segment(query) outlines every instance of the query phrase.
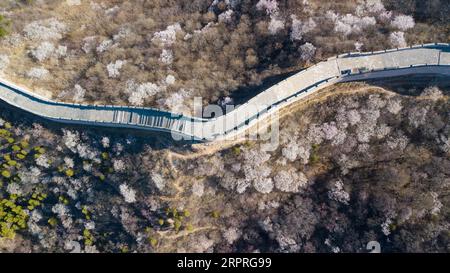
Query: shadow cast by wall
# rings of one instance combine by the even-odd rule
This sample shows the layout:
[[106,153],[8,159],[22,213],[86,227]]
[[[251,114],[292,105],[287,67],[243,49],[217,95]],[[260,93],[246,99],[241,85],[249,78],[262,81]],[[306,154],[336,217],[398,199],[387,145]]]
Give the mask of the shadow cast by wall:
[[380,79],[369,80],[365,82],[371,85],[381,87],[393,91],[402,95],[413,96],[418,96],[426,88],[431,86],[435,86],[441,89],[445,95],[450,95],[450,76],[441,75],[435,74],[437,75],[413,75]]
[[0,100],[0,118],[4,118],[11,122],[31,127],[34,123],[38,123],[55,134],[60,135],[62,129],[76,130],[87,134],[91,136],[97,136],[99,139],[104,136],[117,139],[125,139],[131,137],[135,139],[137,144],[137,151],[145,145],[149,146],[153,149],[159,150],[171,147],[182,149],[186,149],[190,147],[190,145],[199,142],[193,141],[177,141],[173,139],[170,133],[162,132],[150,131],[128,128],[121,128],[103,127],[87,125],[82,125],[62,123],[46,119],[10,105],[5,102]]

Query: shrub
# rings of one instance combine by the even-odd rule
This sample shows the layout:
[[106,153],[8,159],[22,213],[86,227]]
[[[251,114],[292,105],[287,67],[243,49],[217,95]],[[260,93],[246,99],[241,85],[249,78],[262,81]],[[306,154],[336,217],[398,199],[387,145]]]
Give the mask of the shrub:
[[16,204],[16,197],[11,195],[9,200],[7,199],[2,199],[0,202],[0,237],[13,239],[15,237],[16,231],[26,228],[27,224],[28,214],[23,210],[22,206]]
[[50,226],[54,227],[56,226],[58,221],[57,220],[55,217],[51,217],[53,218],[49,218],[48,222],[50,225]]
[[11,176],[11,173],[7,170],[3,170],[1,173],[3,177],[8,178],[12,177]]
[[239,156],[241,153],[241,148],[237,146],[236,146],[232,148],[232,151],[235,156]]
[[311,153],[309,162],[311,163],[309,164],[315,164],[319,162],[320,160],[320,156],[319,158],[318,151],[320,146],[317,144],[313,144],[311,148]]

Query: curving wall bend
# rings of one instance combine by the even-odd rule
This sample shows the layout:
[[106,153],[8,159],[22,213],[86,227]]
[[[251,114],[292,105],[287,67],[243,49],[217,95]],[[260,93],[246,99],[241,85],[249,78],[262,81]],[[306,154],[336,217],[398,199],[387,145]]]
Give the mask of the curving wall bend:
[[450,76],[450,43],[433,43],[403,48],[364,53],[354,52],[340,55],[318,63],[284,80],[260,93],[242,105],[224,115],[208,119],[191,117],[152,108],[125,106],[75,104],[51,101],[5,80],[0,79],[0,99],[11,105],[44,118],[63,123],[85,124],[97,126],[120,127],[166,132],[170,133],[176,138],[180,138],[204,141],[211,141],[231,138],[243,132],[255,124],[269,117],[272,113],[297,101],[319,90],[336,83],[343,82],[392,77],[415,74],[441,74]]

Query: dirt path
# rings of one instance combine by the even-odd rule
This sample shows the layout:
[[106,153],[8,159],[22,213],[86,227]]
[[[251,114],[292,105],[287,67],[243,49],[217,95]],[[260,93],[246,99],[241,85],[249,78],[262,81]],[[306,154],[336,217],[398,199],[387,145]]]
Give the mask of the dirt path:
[[218,228],[214,226],[204,226],[202,227],[196,227],[191,230],[184,230],[177,233],[173,234],[173,231],[159,231],[157,232],[160,237],[160,238],[165,239],[171,239],[171,240],[179,238],[186,236],[202,231],[209,230],[214,230]]

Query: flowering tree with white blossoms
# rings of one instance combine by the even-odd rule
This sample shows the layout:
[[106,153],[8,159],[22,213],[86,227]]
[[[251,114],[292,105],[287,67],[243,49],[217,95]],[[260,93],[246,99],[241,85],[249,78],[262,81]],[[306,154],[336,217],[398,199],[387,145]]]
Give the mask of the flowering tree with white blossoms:
[[166,79],[165,80],[166,85],[171,85],[175,84],[176,80],[176,78],[172,75],[167,75]]
[[42,67],[34,67],[29,70],[26,75],[27,75],[27,77],[34,79],[42,79],[46,77],[49,73],[50,72],[46,69]]
[[127,185],[125,184],[121,184],[119,187],[120,192],[124,198],[125,202],[130,203],[136,202],[136,194],[135,190],[134,190]]
[[269,23],[268,29],[270,34],[274,35],[278,33],[280,30],[284,29],[285,25],[284,21],[281,19],[276,17],[276,16],[273,15],[269,18],[271,19]]
[[335,122],[331,122],[329,123],[324,123],[322,126],[323,135],[326,140],[331,140],[338,134],[338,130]]
[[299,49],[301,53],[301,59],[304,61],[311,61],[314,57],[316,51],[316,47],[312,44],[308,42],[302,45],[301,45]]
[[65,24],[59,21],[55,18],[51,18],[49,19],[35,21],[25,26],[23,30],[26,38],[33,40],[39,40],[44,41],[61,39],[63,34],[68,30]]
[[223,236],[227,243],[229,244],[233,244],[241,235],[241,231],[240,231],[236,228],[232,227],[227,229],[223,232]]
[[419,95],[422,97],[425,97],[430,99],[434,101],[436,101],[443,98],[444,96],[444,95],[440,89],[436,86],[432,86],[425,88],[423,92]]
[[30,51],[31,56],[38,61],[41,62],[45,60],[51,56],[55,50],[55,47],[53,43],[45,41],[46,42],[43,42],[35,48],[34,49]]
[[73,100],[78,103],[82,102],[84,101],[84,97],[86,92],[87,91],[78,84],[76,84],[73,89]]
[[310,148],[305,148],[305,146],[292,141],[282,149],[282,155],[287,159],[290,161],[294,161],[298,158],[299,158],[302,164],[307,164],[309,160],[310,156]]
[[96,49],[97,53],[102,53],[109,49],[113,44],[113,41],[109,39],[105,39],[107,40],[102,41],[97,47]]
[[110,146],[110,141],[109,137],[105,137],[107,136],[103,137],[102,136],[101,143],[103,148],[109,148]]
[[151,179],[152,181],[158,189],[159,190],[161,191],[164,190],[166,182],[165,181],[163,177],[159,174],[155,172],[152,172],[151,175]]
[[0,72],[2,72],[9,64],[9,57],[7,55],[1,54],[0,55]]
[[255,179],[253,182],[254,187],[258,192],[266,194],[269,193],[273,190],[273,183],[272,178],[259,176],[255,178]]
[[116,172],[123,172],[126,168],[125,162],[122,160],[118,159],[114,159],[113,162],[113,167]]
[[407,45],[404,35],[404,32],[400,31],[394,31],[396,32],[392,32],[389,37],[389,40],[392,46],[400,48],[402,47],[406,47]]
[[396,100],[392,99],[393,100],[388,100],[386,107],[389,113],[396,115],[397,114],[402,110],[402,105],[400,100]]
[[163,49],[159,59],[160,62],[166,65],[168,65],[172,64],[173,60],[174,59],[172,50],[164,49]]
[[356,16],[352,14],[341,15],[336,13],[332,11],[327,11],[326,17],[334,22],[334,31],[343,34],[347,36],[353,33],[359,33],[368,27],[376,25],[376,19],[371,16]]
[[405,31],[414,27],[415,26],[415,22],[413,17],[406,15],[397,15],[391,23],[392,26],[402,31]]
[[328,193],[328,197],[332,200],[348,205],[349,199],[350,201],[350,196],[348,192],[345,191],[343,182],[341,180],[337,180],[332,186]]
[[181,26],[179,23],[175,23],[177,24],[170,25],[164,30],[154,33],[152,40],[153,42],[162,44],[164,46],[170,46],[176,42],[176,36],[177,32],[182,31]]
[[192,194],[195,196],[199,197],[203,196],[204,192],[204,184],[200,181],[195,181],[192,186]]
[[233,17],[234,11],[230,9],[222,13],[218,16],[218,21],[221,22],[230,22],[232,19],[232,15]]
[[360,2],[356,9],[356,15],[361,16],[369,14],[379,14],[386,11],[384,5],[381,0],[365,0]]
[[307,21],[303,21],[296,19],[298,18],[294,15],[291,16],[292,21],[291,40],[295,41],[296,40],[301,40],[303,37],[303,35],[315,29],[317,25],[314,20],[310,17]]
[[146,99],[155,95],[164,89],[164,88],[153,83],[147,82],[148,83],[138,84],[132,80],[127,81],[127,86],[125,91],[131,95],[128,99],[128,100],[132,105],[141,106],[144,104],[145,99]]
[[284,19],[279,17],[278,14],[279,10],[278,6],[278,2],[275,0],[261,0],[256,4],[256,8],[259,10],[263,10],[267,13],[266,14],[270,16],[270,20],[268,28],[270,34],[274,35],[278,33],[280,30],[284,29],[285,25]]
[[295,169],[291,169],[287,170],[283,170],[278,173],[274,178],[276,188],[284,192],[297,192],[301,189],[300,188],[305,186],[308,182],[307,178],[302,172],[298,172],[297,173]]
[[259,10],[265,10],[267,14],[269,14],[270,15],[275,13],[278,12],[278,5],[277,0],[261,0],[256,4],[256,8]]
[[126,62],[127,61],[121,60],[117,60],[116,62],[112,62],[108,64],[106,68],[107,68],[108,76],[111,78],[116,78],[120,76],[120,70],[122,67]]
[[78,132],[69,130],[63,129],[63,141],[66,147],[70,149],[72,152],[76,152],[76,147],[80,142],[80,137]]

